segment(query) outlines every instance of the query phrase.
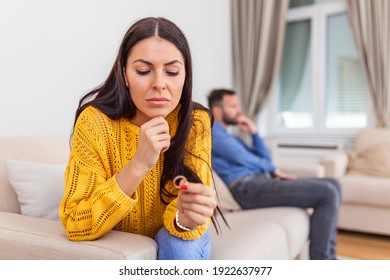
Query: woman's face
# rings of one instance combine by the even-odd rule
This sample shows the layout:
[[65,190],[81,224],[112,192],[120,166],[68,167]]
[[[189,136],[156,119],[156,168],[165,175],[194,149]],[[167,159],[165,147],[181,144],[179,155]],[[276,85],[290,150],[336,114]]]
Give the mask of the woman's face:
[[125,80],[128,85],[132,99],[137,109],[136,115],[132,120],[133,123],[139,126],[153,118],[159,116],[165,117],[176,108],[180,100],[185,79],[185,68],[183,56],[179,50],[170,42],[159,37],[150,37],[139,42],[133,47],[127,59],[126,67],[124,71]]

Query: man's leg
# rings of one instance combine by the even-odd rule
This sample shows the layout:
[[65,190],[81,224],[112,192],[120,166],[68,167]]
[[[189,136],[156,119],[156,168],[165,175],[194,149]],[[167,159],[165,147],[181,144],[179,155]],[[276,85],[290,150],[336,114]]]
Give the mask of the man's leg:
[[335,234],[337,226],[338,213],[341,199],[340,197],[339,186],[335,186],[331,181],[320,179],[311,179],[283,180],[271,179],[262,174],[258,174],[249,177],[245,177],[241,182],[237,183],[231,191],[233,196],[243,209],[248,209],[268,207],[287,206],[306,208],[313,208],[313,213],[310,219],[310,259],[335,259]]
[[[329,178],[325,177],[326,178],[309,178],[306,180],[314,180],[314,181],[318,180],[322,181],[326,181],[330,183],[330,186],[333,186],[336,191],[337,191],[339,200],[339,207],[341,206],[342,200],[342,196],[341,187],[338,181],[339,180],[337,180],[333,178]],[[337,234],[337,225],[332,235],[331,236],[331,244],[330,249],[331,247],[330,255],[336,256],[337,235]]]

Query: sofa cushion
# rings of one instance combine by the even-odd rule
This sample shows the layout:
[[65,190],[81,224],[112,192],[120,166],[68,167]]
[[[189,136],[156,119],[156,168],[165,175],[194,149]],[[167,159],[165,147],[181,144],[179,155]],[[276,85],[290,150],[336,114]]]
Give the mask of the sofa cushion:
[[65,164],[53,164],[37,163],[14,160],[6,160],[4,164],[9,180],[17,195],[20,204],[21,214],[31,216],[55,220],[59,220],[58,210],[64,191],[64,173],[66,166]]
[[361,152],[385,141],[389,141],[390,137],[390,129],[388,128],[367,128],[360,131],[356,134],[354,145],[354,150],[358,152]]
[[220,260],[229,259],[244,260],[275,259],[293,259],[297,257],[308,240],[309,230],[309,215],[307,211],[303,209],[290,207],[272,207],[238,211],[225,214],[230,228],[223,228],[221,234],[217,235],[214,229],[210,228],[210,232],[212,248],[212,259]]
[[380,177],[375,177],[352,175],[348,175],[340,178],[340,182],[342,189],[343,202],[347,202],[353,204],[369,205],[373,206],[390,207],[390,182],[388,178]]
[[51,163],[66,163],[69,157],[69,137],[56,137],[52,136],[48,137],[33,136],[33,137],[16,136],[14,137],[0,137],[0,211],[4,211],[16,213],[20,213],[20,207],[17,196],[8,179],[4,166],[4,161],[10,159],[34,162]]
[[28,217],[23,215],[5,212],[0,211],[0,260],[4,259],[11,260],[21,259],[30,260],[36,259],[41,260],[53,259],[64,260],[76,259],[87,260],[101,259],[106,260],[123,260],[127,259],[136,260],[156,259],[157,253],[157,245],[155,241],[148,237],[137,234],[112,230],[101,238],[91,241],[82,241],[76,242],[68,240],[62,225],[59,221],[56,221],[33,217]]
[[223,211],[228,211],[228,212],[241,210],[241,209],[240,205],[236,202],[227,186],[225,184],[216,172],[214,170],[212,171],[214,183],[214,187],[216,190],[219,203]]
[[390,141],[382,142],[360,152],[350,151],[348,154],[349,159],[348,170],[347,169],[348,174],[359,175],[377,176],[384,177],[390,177]]

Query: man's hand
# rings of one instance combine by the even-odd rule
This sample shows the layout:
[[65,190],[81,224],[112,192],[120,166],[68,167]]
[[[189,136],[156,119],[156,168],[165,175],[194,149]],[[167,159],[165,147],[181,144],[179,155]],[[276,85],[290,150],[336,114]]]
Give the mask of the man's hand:
[[278,178],[284,180],[293,180],[299,178],[295,175],[286,173],[280,169],[278,167],[272,175],[276,178]]
[[237,124],[240,130],[251,134],[255,134],[257,131],[257,129],[255,125],[251,119],[244,115],[241,115],[237,117]]

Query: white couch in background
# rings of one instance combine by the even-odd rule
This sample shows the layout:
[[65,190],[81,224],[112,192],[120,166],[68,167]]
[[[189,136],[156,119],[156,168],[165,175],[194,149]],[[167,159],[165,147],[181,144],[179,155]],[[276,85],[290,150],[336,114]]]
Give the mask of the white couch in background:
[[325,169],[325,176],[337,178],[341,184],[343,198],[338,227],[342,229],[370,233],[386,235],[390,235],[390,129],[370,128],[372,129],[365,129],[357,133],[352,150],[328,155],[321,159],[321,163]]

